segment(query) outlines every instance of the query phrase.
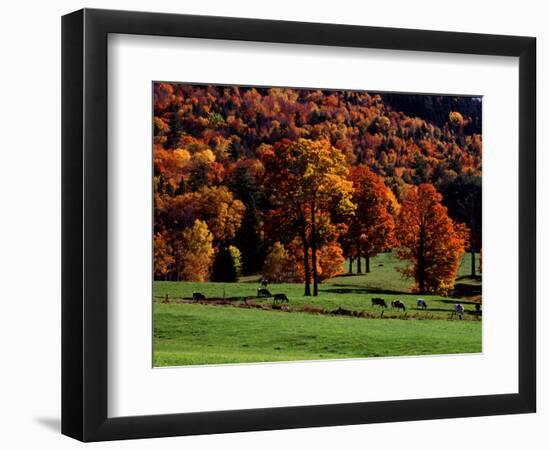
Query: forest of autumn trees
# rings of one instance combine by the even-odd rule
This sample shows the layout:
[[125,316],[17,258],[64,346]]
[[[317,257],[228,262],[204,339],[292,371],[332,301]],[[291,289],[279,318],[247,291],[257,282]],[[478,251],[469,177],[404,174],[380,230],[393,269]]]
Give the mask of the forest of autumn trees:
[[369,257],[393,249],[398,257],[409,262],[403,274],[413,278],[418,292],[447,293],[452,287],[460,255],[467,249],[474,255],[481,250],[481,100],[476,98],[277,88],[260,88],[154,83],[154,266],[156,280],[235,281],[239,275],[261,274],[273,282],[303,282],[305,295],[317,295],[319,283],[343,271],[345,258],[349,259],[349,270],[370,271]]

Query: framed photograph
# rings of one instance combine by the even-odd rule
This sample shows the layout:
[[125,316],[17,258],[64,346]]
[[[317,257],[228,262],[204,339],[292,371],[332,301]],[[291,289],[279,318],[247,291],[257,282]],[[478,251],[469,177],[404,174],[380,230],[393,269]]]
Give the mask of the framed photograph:
[[94,441],[536,412],[536,343],[535,234],[536,38],[232,18],[84,9],[62,17],[62,288],[62,433],[83,441]]

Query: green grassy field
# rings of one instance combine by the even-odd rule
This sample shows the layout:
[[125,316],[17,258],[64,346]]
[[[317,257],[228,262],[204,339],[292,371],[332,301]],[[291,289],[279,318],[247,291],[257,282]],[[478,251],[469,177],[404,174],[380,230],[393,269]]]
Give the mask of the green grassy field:
[[[468,353],[481,351],[481,320],[472,313],[481,291],[481,281],[467,277],[470,271],[468,254],[463,258],[457,277],[456,290],[451,297],[422,296],[428,304],[428,311],[418,311],[415,304],[418,296],[409,292],[413,281],[401,278],[394,268],[401,263],[390,254],[381,254],[371,260],[371,273],[359,275],[342,275],[321,283],[319,297],[304,297],[302,284],[276,284],[269,287],[272,293],[285,293],[289,298],[293,312],[269,310],[272,299],[256,299],[250,300],[266,309],[240,308],[242,301],[236,300],[229,305],[209,305],[188,303],[193,292],[201,292],[208,298],[238,298],[255,296],[259,277],[246,277],[235,283],[154,282],[154,366],[160,366],[327,359],[385,356]],[[372,296],[383,297],[389,305],[391,300],[398,299],[405,302],[407,312],[387,310],[381,318],[344,317],[327,314],[311,314],[295,310],[320,308],[328,312],[341,307],[351,311],[365,311],[380,317],[381,309],[370,305]],[[465,320],[449,320],[453,305],[459,301],[466,307]]]

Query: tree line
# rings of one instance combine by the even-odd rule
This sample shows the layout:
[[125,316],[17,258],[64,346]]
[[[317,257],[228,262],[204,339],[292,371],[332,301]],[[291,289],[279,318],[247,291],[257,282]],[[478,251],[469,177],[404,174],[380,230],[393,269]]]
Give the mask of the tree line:
[[305,295],[317,295],[319,282],[341,272],[345,257],[360,270],[363,257],[369,272],[369,256],[394,248],[398,257],[410,261],[403,274],[414,278],[418,292],[448,292],[453,284],[460,254],[468,247],[473,254],[481,249],[481,135],[468,133],[480,119],[476,116],[464,116],[459,110],[475,113],[474,99],[458,98],[452,105],[454,110],[440,112],[448,117],[442,127],[393,109],[384,102],[382,95],[362,92],[251,88],[154,83],[154,251],[156,279],[233,281],[240,275],[261,273],[271,280],[303,282]]

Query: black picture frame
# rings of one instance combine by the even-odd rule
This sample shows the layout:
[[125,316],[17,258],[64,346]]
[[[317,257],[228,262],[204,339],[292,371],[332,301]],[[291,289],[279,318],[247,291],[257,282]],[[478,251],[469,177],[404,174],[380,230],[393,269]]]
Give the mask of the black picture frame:
[[[62,17],[62,433],[83,441],[91,441],[327,426],[536,412],[536,141],[536,38],[478,34],[232,18],[84,9]],[[107,218],[107,38],[110,33],[284,43],[488,55],[514,56],[519,58],[519,291],[519,384],[517,393],[461,397],[286,407],[109,418],[107,414],[108,387],[107,372],[107,239],[108,235]]]

